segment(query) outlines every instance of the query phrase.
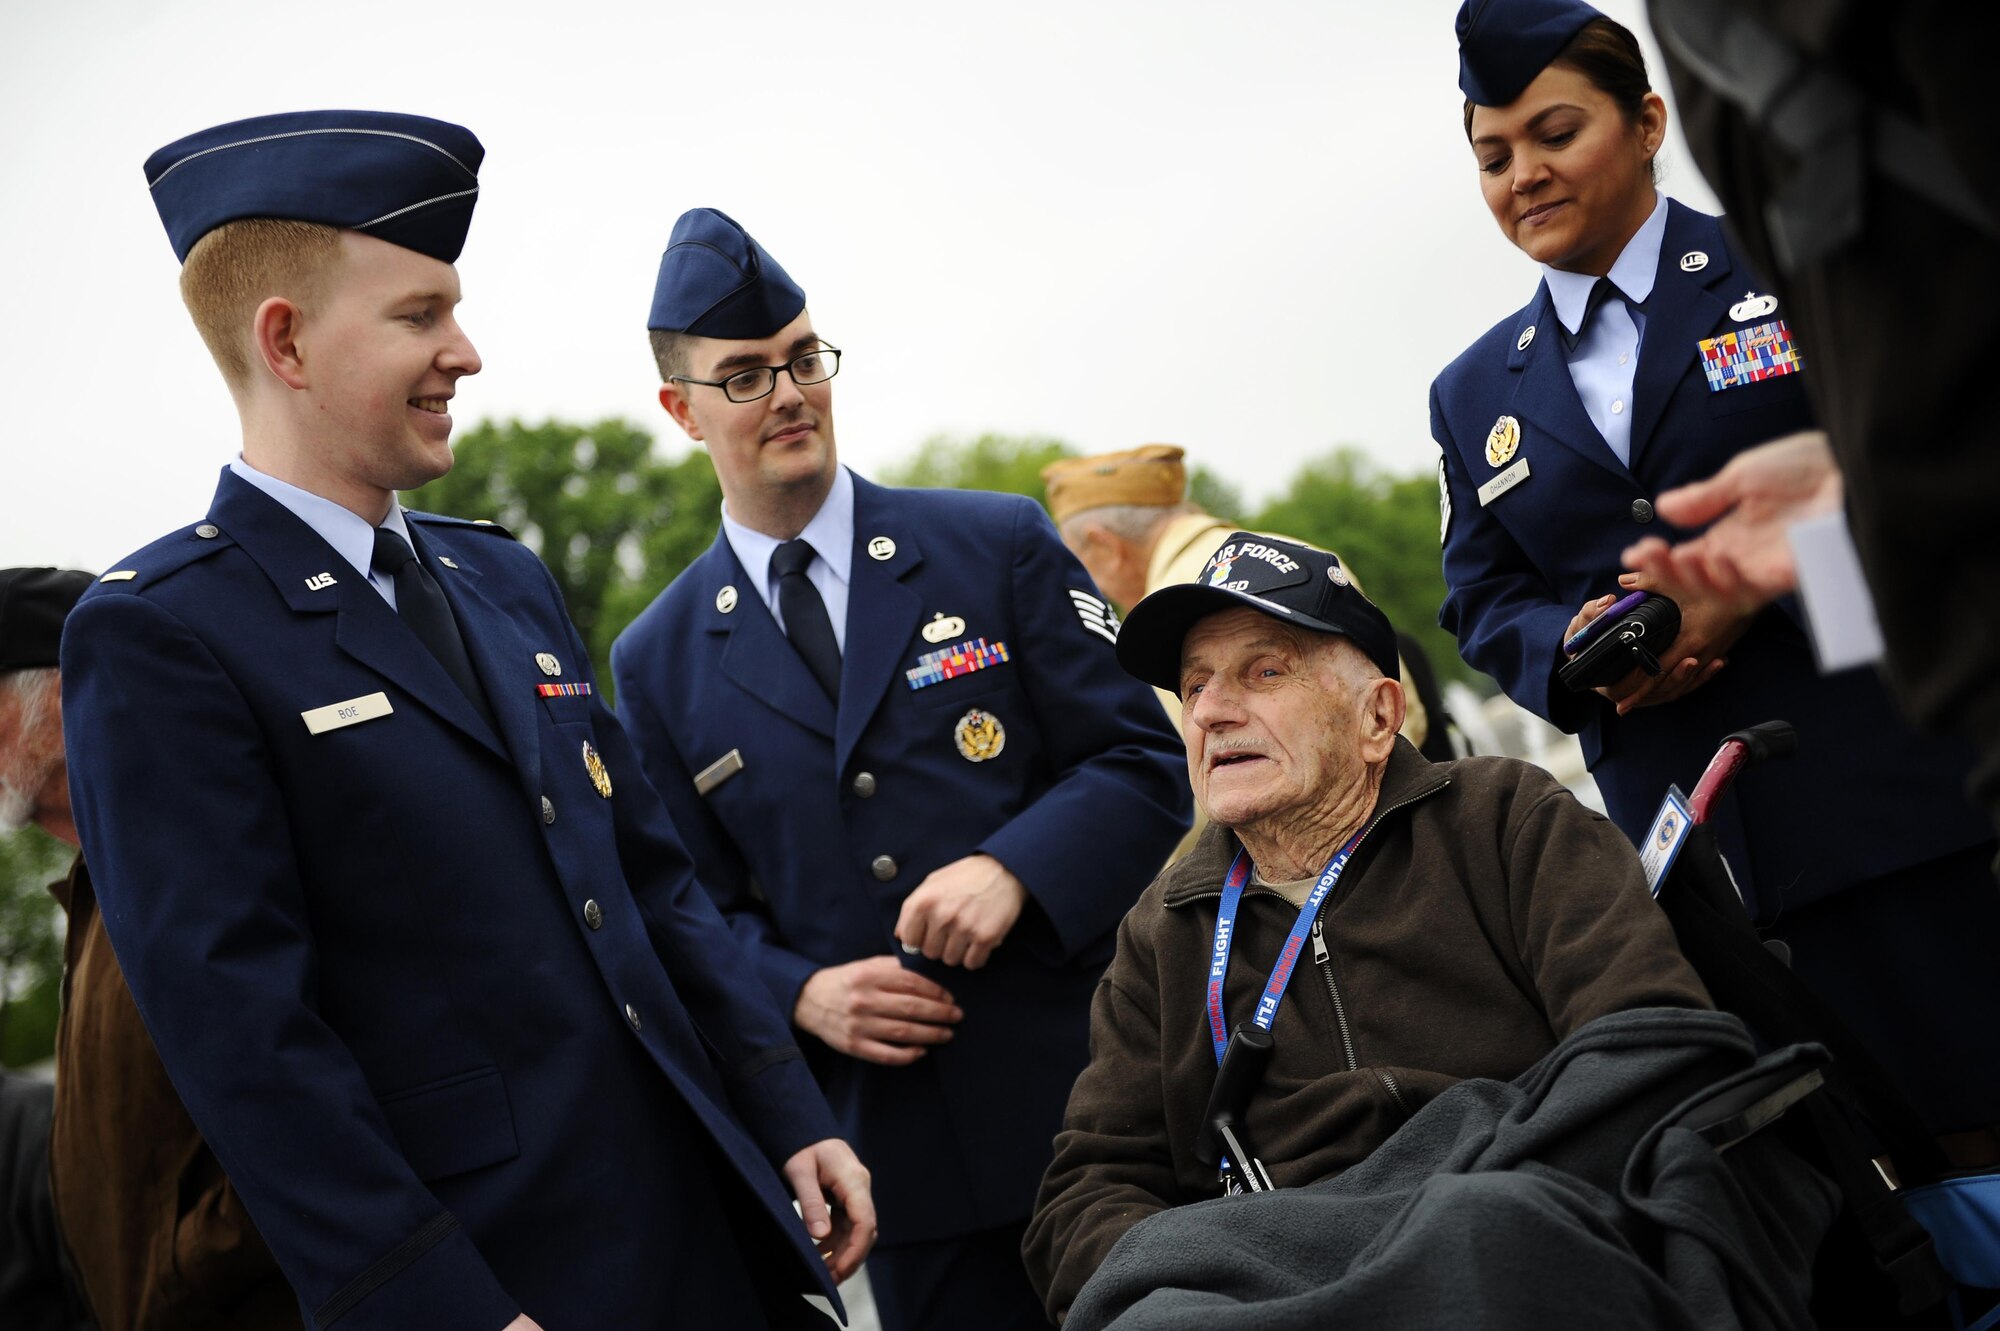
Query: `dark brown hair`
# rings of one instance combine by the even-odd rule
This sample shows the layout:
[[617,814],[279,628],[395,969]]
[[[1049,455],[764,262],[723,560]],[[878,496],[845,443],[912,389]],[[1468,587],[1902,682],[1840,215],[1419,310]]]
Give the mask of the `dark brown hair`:
[[[1629,123],[1638,123],[1646,95],[1652,91],[1644,56],[1637,40],[1630,30],[1610,18],[1600,17],[1588,22],[1549,63],[1581,73],[1595,87],[1609,96]],[[1475,103],[1468,100],[1464,103],[1463,120],[1468,140]]]

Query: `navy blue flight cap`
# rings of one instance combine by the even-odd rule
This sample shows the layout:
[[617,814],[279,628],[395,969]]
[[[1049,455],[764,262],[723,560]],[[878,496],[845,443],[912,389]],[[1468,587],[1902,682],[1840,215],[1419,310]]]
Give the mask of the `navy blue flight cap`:
[[156,151],[145,164],[148,186],[177,256],[182,262],[202,235],[227,222],[252,216],[289,219],[362,232],[451,264],[461,253],[478,191],[477,171],[485,153],[477,137],[463,127],[425,117],[385,112],[332,110],[285,113],[236,121],[198,132]]
[[0,569],[0,672],[57,666],[61,629],[67,614],[96,579],[90,573],[46,567]]
[[1396,634],[1386,615],[1357,589],[1334,554],[1293,542],[1237,530],[1211,556],[1196,583],[1166,586],[1141,599],[1129,612],[1117,637],[1116,654],[1123,669],[1148,684],[1178,694],[1180,679],[1180,655],[1185,636],[1198,620],[1221,611],[1245,606],[1308,630],[1349,638],[1387,678],[1401,677]]
[[647,328],[730,340],[755,340],[773,335],[795,319],[807,304],[804,292],[758,242],[730,217],[712,208],[695,208],[683,214],[676,223],[660,264]]
[[1460,52],[1459,87],[1467,99],[1478,106],[1501,107],[1512,103],[1586,24],[1605,15],[1582,0],[1465,0],[1455,20]]

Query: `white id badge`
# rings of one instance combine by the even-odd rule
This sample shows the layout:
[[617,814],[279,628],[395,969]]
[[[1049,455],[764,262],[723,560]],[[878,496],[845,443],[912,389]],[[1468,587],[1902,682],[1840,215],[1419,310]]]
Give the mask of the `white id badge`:
[[1661,807],[1650,827],[1640,854],[1650,893],[1656,898],[1692,827],[1692,820],[1686,796],[1676,785],[1670,785]]

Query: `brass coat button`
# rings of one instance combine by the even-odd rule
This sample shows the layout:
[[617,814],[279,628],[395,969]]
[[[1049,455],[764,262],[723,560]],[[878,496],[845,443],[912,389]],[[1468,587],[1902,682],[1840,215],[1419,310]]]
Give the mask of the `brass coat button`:
[[598,903],[593,899],[589,899],[583,905],[583,918],[590,929],[597,930],[601,928],[603,921],[603,913]]
[[1643,524],[1652,521],[1654,517],[1654,507],[1645,497],[1633,500],[1630,511],[1635,523]]
[[855,776],[852,783],[852,789],[859,798],[871,798],[877,791],[877,780],[871,773],[863,771]]
[[878,881],[887,882],[895,877],[899,869],[897,862],[891,857],[885,854],[875,857],[871,864],[871,869],[874,876]]
[[556,821],[556,810],[551,799],[545,796],[541,800],[541,812],[544,823],[551,825]]

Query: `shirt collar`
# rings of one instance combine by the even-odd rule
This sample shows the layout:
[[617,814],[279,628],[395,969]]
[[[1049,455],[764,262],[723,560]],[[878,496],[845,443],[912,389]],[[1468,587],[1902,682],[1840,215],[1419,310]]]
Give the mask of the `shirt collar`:
[[[1653,211],[1623,249],[1607,275],[1628,300],[1638,303],[1648,299],[1656,281],[1668,210],[1668,197],[1659,193]],[[1544,275],[1556,313],[1562,325],[1573,335],[1579,332],[1591,290],[1598,279],[1592,275],[1565,271],[1544,265]]]
[[[331,500],[259,471],[240,456],[230,462],[230,471],[284,506],[330,545],[365,578],[370,575],[374,551],[374,526],[361,516]],[[400,505],[393,502],[381,526],[394,531],[414,548]]]
[[[844,466],[839,466],[825,501],[800,534],[844,587],[850,583],[854,534],[854,489],[851,475]],[[781,540],[741,524],[730,515],[725,501],[720,515],[725,536],[752,583],[761,588],[769,587],[769,562]]]

